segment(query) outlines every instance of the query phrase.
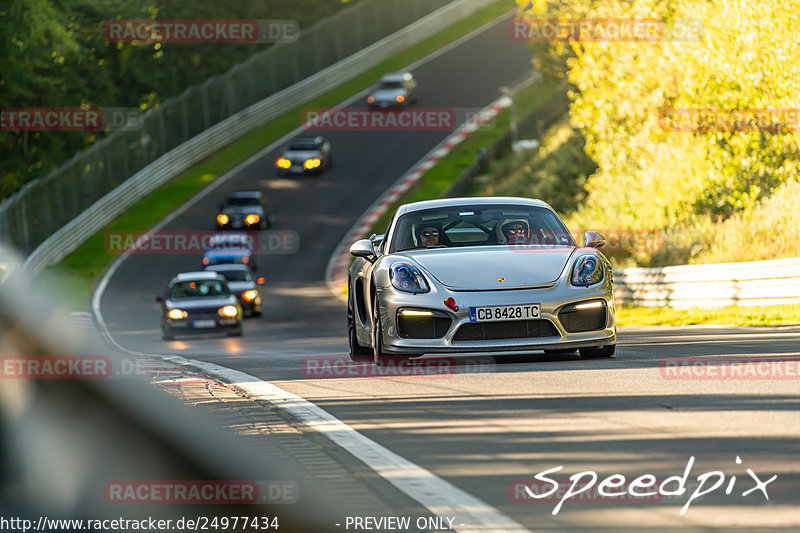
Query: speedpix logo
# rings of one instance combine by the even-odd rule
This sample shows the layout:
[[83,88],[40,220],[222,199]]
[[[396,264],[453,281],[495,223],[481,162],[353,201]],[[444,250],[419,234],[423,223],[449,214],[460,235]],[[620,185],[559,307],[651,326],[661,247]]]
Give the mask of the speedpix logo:
[[[682,475],[674,475],[659,482],[654,474],[644,474],[630,481],[622,474],[613,474],[600,480],[597,473],[593,471],[584,471],[569,476],[569,485],[565,490],[564,483],[547,476],[563,469],[562,465],[542,471],[535,475],[533,480],[518,480],[511,483],[509,489],[512,501],[525,501],[529,498],[541,501],[558,501],[551,514],[557,515],[568,500],[579,501],[586,497],[594,501],[604,498],[619,499],[623,501],[642,498],[657,502],[663,497],[682,496],[688,493],[687,484],[696,457],[691,456]],[[726,476],[724,472],[716,470],[696,475],[697,482],[680,511],[679,515],[684,515],[694,501],[723,487],[725,495],[731,495],[734,489],[741,490],[741,484],[737,485],[737,475]],[[761,494],[769,502],[768,485],[777,479],[777,474],[765,480],[751,469],[747,468],[745,482],[752,483],[740,493],[742,497]],[[735,461],[737,465],[742,464],[742,460],[738,455]]]

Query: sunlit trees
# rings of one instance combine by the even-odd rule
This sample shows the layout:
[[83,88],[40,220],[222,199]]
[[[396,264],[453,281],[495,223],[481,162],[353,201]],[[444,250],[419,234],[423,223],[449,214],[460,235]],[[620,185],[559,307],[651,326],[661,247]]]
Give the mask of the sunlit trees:
[[[703,35],[698,41],[633,42],[570,42],[573,55],[568,62],[568,78],[576,89],[572,95],[571,121],[586,137],[586,152],[600,167],[587,183],[588,196],[585,204],[572,218],[573,225],[585,227],[589,222],[607,227],[662,229],[684,234],[696,227],[705,228],[736,215],[742,220],[784,183],[798,179],[800,156],[798,122],[787,131],[777,132],[754,127],[747,131],[664,131],[659,115],[667,108],[766,109],[800,109],[800,0],[688,0],[680,3],[649,0],[627,2],[578,0],[565,5],[550,5],[544,11],[529,3],[527,16],[546,18],[634,18],[662,20],[668,28],[678,19],[700,19]],[[684,251],[696,257],[707,247],[702,244],[703,232],[694,234],[702,243]],[[550,44],[551,54],[566,45]],[[715,232],[703,230],[708,237]]]

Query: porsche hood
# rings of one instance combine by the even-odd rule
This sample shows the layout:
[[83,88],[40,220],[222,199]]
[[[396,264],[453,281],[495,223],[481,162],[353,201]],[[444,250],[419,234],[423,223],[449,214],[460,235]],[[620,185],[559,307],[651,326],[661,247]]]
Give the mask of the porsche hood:
[[551,285],[556,282],[563,272],[576,248],[572,247],[500,246],[493,246],[491,250],[482,247],[459,249],[434,249],[407,251],[401,254],[415,261],[437,280],[450,289],[468,291],[518,289],[538,287]]

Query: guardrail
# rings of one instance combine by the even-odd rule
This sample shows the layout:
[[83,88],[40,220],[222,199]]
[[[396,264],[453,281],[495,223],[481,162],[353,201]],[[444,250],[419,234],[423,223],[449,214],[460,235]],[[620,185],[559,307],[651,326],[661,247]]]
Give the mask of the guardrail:
[[[81,332],[63,312],[63,306],[49,298],[24,270],[19,256],[0,246],[0,336],[3,340],[0,401],[0,494],[3,524],[18,516],[18,527],[0,526],[3,531],[22,529],[22,520],[32,520],[38,530],[73,531],[102,529],[75,525],[43,525],[40,518],[109,520],[134,519],[148,523],[148,518],[177,520],[183,517],[239,517],[262,524],[260,517],[280,517],[280,532],[326,531],[343,515],[367,515],[367,503],[334,501],[313,474],[274,460],[280,450],[266,440],[260,448],[219,426],[219,418],[186,406],[137,375],[124,372],[130,359],[95,340],[80,337]],[[257,501],[243,502],[214,494],[212,488],[228,485],[232,480],[253,486],[286,480],[298,488],[299,502],[291,505],[262,491]],[[138,494],[122,505],[109,499],[108,486],[114,483],[153,485],[153,496]],[[158,487],[166,484],[204,483],[213,492],[193,502],[191,498],[177,498]],[[139,526],[105,526],[106,531],[139,530]],[[99,361],[96,374],[86,369],[93,361]],[[184,529],[160,526],[158,530]],[[198,502],[218,499],[200,506]],[[154,531],[154,525],[140,527]]]
[[659,268],[630,268],[614,271],[615,299],[617,303],[645,306],[664,306],[678,308],[699,307],[772,305],[800,303],[800,258],[748,262],[674,266]]
[[[32,183],[0,206],[0,227],[4,240],[31,254],[26,261],[26,268],[33,274],[58,261],[142,197],[214,152],[245,134],[368,70],[388,58],[465,18],[494,0],[456,0],[400,30],[288,87],[233,114],[157,158],[72,218],[62,217],[64,211],[85,201],[85,197],[96,198],[96,192],[85,183],[77,183],[74,176],[69,184],[56,183],[52,190],[32,194],[40,184]],[[170,124],[161,114],[152,130],[163,133],[169,128],[185,129],[186,111],[183,115],[177,114],[173,117],[178,124]],[[87,165],[91,174],[104,170],[107,180],[118,180],[98,153],[91,160],[98,165]],[[139,153],[124,154],[124,161],[146,159],[146,151],[139,145]],[[424,5],[440,3],[442,0],[419,0],[411,13],[423,12]],[[49,201],[52,205],[37,204],[37,208],[31,209],[23,200],[35,196],[38,202]],[[126,143],[131,132],[118,132],[124,148],[131,145]],[[318,49],[318,43],[304,31],[298,44],[307,36]],[[136,142],[144,142],[144,131],[141,140],[137,134]],[[43,182],[57,181],[48,176]],[[376,16],[379,20],[382,12],[376,11]]]

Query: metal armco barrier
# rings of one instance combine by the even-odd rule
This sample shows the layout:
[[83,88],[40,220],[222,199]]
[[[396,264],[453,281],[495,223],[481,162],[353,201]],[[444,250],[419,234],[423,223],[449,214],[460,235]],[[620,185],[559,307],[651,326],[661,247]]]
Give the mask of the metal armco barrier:
[[675,266],[659,268],[634,268],[622,269],[614,272],[615,296],[616,302],[624,304],[681,308],[698,307],[774,305],[800,303],[800,258],[790,258],[764,261]]
[[[0,205],[0,239],[27,254],[26,269],[34,275],[62,258],[145,195],[236,139],[366,71],[388,58],[456,23],[488,4],[493,0],[408,0],[400,11],[395,0],[373,0],[359,3],[303,32],[297,43],[280,43],[234,68],[224,76],[223,91],[213,89],[220,80],[213,77],[201,86],[188,89],[183,95],[146,114],[142,132],[119,131],[113,134],[46,177],[31,183]],[[285,63],[288,57],[304,68],[315,68],[303,77],[295,76],[275,92],[259,85],[268,96],[246,106],[244,95],[254,88],[253,79],[262,79],[264,71],[287,72],[271,63],[264,65],[267,52]],[[370,35],[354,36],[353,19],[358,13],[378,21],[383,38],[374,39],[377,29],[369,31]],[[304,45],[318,51],[335,50],[337,54],[326,68],[318,69],[319,61],[302,61]],[[209,94],[231,95],[217,103],[212,117],[206,105]],[[336,46],[321,46],[318,34],[332,29]],[[237,79],[254,70],[260,74],[240,82],[251,89],[238,91]],[[205,115],[207,121],[195,123]],[[354,46],[344,47],[345,40]],[[268,86],[275,86],[271,77]],[[374,23],[363,25],[372,29]]]

